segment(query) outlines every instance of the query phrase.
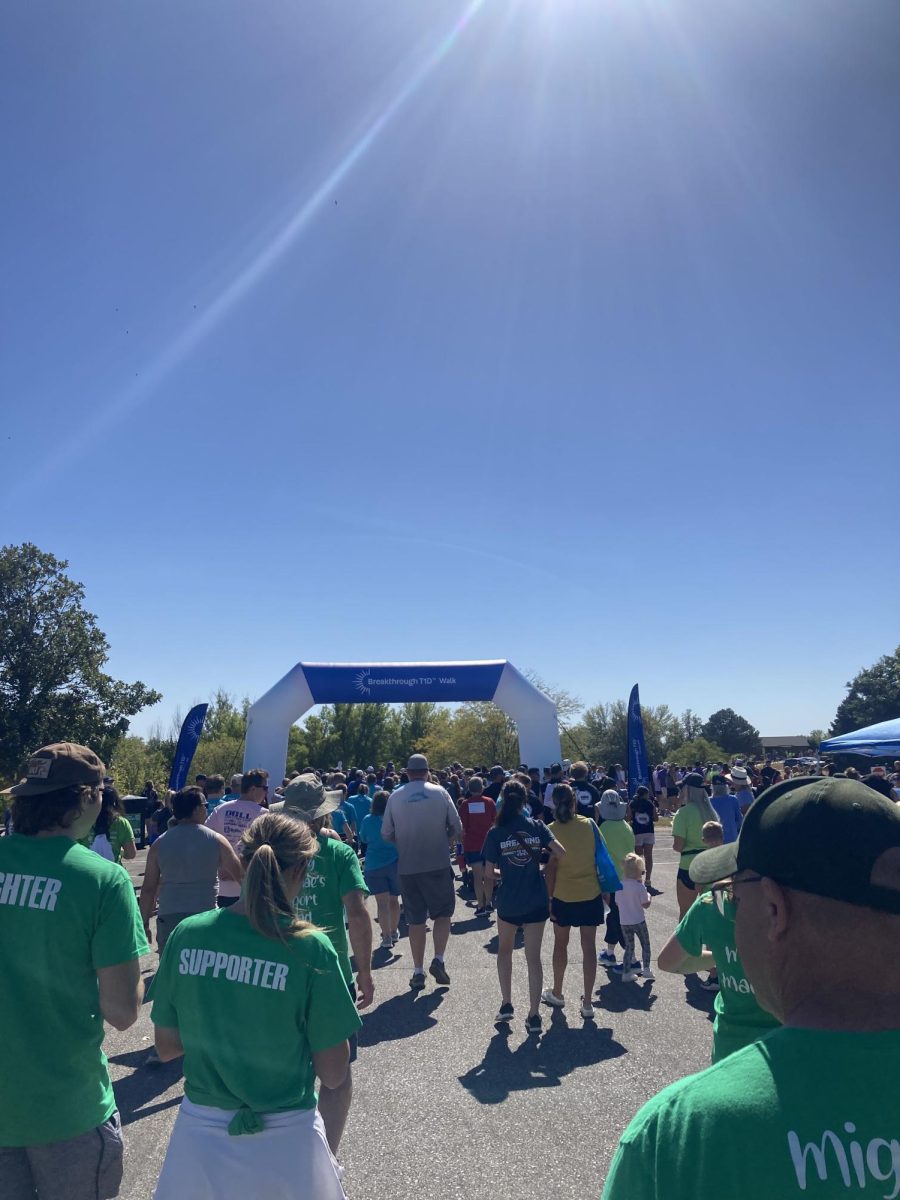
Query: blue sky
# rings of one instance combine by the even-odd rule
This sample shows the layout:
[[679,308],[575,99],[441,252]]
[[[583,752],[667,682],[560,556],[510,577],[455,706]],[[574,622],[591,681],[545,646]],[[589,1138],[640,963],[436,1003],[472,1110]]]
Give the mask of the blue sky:
[[770,734],[828,725],[848,677],[897,645],[899,578],[895,434],[900,353],[900,25],[894,0],[714,0],[306,0],[37,3],[11,0],[0,57],[5,218],[0,229],[4,477],[0,513],[3,542],[31,541],[69,561],[112,644],[111,671],[163,690],[164,704],[134,722],[138,732],[217,688],[255,697],[296,661],[375,661],[506,657],[591,702],[622,697],[639,680],[644,701],[702,713],[729,704]]

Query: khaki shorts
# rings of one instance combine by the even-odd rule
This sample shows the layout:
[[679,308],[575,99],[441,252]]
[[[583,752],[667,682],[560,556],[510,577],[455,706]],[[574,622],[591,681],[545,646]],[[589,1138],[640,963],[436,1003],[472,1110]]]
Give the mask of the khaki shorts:
[[449,866],[437,870],[399,876],[401,893],[407,925],[423,925],[429,917],[433,920],[451,917],[455,908],[456,897],[453,884],[453,869]]

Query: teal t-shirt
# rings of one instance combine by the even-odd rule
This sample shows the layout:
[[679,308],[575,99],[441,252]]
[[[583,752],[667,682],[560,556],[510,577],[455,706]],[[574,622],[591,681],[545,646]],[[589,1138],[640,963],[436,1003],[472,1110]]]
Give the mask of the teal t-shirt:
[[779,1027],[779,1022],[759,1006],[752,986],[746,977],[738,955],[735,943],[733,902],[726,902],[725,915],[720,912],[711,895],[700,896],[692,905],[676,929],[676,937],[687,953],[698,956],[706,945],[712,953],[718,970],[719,988],[714,1005],[716,1013],[713,1028],[712,1063],[717,1062]]
[[304,885],[294,903],[295,911],[300,918],[314,924],[326,934],[338,955],[344,977],[348,984],[353,981],[342,897],[348,892],[359,889],[365,896],[369,895],[357,856],[351,847],[335,838],[319,834],[319,851],[310,862],[304,880]]
[[0,1029],[3,1033],[0,1097],[0,1147],[26,1146],[73,1138],[94,1128],[109,1118],[116,1107],[103,1050],[104,1026],[99,1003],[97,969],[117,965],[149,952],[132,884],[126,870],[66,837],[31,837],[16,834],[0,839]]
[[169,936],[152,989],[152,1020],[155,1025],[178,1029],[185,1051],[185,1093],[193,1103],[224,1109],[247,1109],[258,1114],[311,1108],[316,1104],[315,1075],[311,1054],[339,1044],[357,1030],[361,1023],[329,939],[314,929],[283,943],[257,933],[246,917],[227,908],[203,913],[183,920]]
[[394,844],[383,840],[382,831],[383,815],[368,814],[363,820],[359,832],[360,841],[366,844],[365,868],[367,872],[381,869],[398,861],[398,850]]
[[835,1032],[782,1027],[698,1074],[669,1086],[641,1108],[624,1133],[607,1177],[602,1200],[695,1200],[699,1197],[726,1197],[730,1200],[846,1200],[851,1195],[889,1200],[900,1195],[900,1132],[894,1082],[900,1072],[900,1030],[872,1033]]

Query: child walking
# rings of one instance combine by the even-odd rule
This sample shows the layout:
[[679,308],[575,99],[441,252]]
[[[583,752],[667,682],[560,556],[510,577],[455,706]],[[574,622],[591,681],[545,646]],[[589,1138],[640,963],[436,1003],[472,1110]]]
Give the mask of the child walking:
[[[649,908],[651,901],[650,896],[644,884],[645,864],[642,855],[630,852],[623,860],[622,890],[617,894],[617,900],[622,931],[625,942],[624,960],[626,967],[621,976],[623,982],[634,981],[639,973],[649,982],[655,979],[651,965],[651,946],[644,911]],[[638,967],[635,958],[635,937],[641,942],[643,968]]]

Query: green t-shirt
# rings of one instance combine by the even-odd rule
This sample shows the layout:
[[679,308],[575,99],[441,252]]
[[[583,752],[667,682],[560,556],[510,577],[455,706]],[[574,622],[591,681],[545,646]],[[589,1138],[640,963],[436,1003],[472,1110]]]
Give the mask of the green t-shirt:
[[102,1048],[104,1025],[100,1010],[97,969],[122,963],[149,952],[132,884],[124,869],[65,837],[31,837],[15,834],[0,840],[0,944],[3,964],[0,973],[0,1029],[3,1033],[0,1097],[0,1147],[33,1145],[80,1136],[108,1119],[116,1107]]
[[695,901],[676,929],[676,937],[687,953],[696,956],[701,953],[704,945],[710,949],[716,962],[720,989],[715,998],[716,1015],[713,1028],[712,1062],[716,1063],[779,1026],[778,1021],[758,1005],[751,983],[746,979],[735,945],[733,902],[726,902],[726,915],[720,913],[711,895],[704,895]]
[[361,1023],[329,939],[314,929],[283,943],[257,933],[246,917],[227,908],[206,912],[184,919],[169,936],[151,991],[153,1024],[178,1029],[185,1051],[185,1093],[193,1103],[224,1109],[247,1109],[258,1114],[312,1108],[317,1102],[312,1054],[339,1044],[357,1030]]
[[641,1108],[623,1135],[603,1191],[603,1200],[695,1200],[699,1197],[726,1197],[730,1200],[846,1200],[850,1194],[887,1200],[900,1194],[900,1133],[894,1083],[900,1071],[900,1030],[874,1033],[833,1032],[807,1029],[780,1028],[702,1072],[667,1087]]
[[311,922],[327,935],[336,950],[347,984],[353,981],[342,897],[350,891],[359,890],[365,897],[369,895],[357,857],[353,849],[338,839],[319,834],[319,851],[309,864],[302,888],[295,902],[295,910],[301,919]]
[[685,804],[676,813],[672,822],[672,831],[673,837],[679,837],[684,839],[684,845],[679,864],[680,869],[687,870],[695,854],[704,848],[702,837],[702,828],[705,820],[694,804]]
[[635,847],[635,839],[633,831],[629,823],[623,820],[617,821],[606,820],[600,826],[600,831],[615,865],[618,875],[622,878],[622,864],[626,855],[634,851]]
[[117,816],[110,829],[109,837],[116,863],[121,863],[124,847],[135,840],[134,828],[125,816]]

